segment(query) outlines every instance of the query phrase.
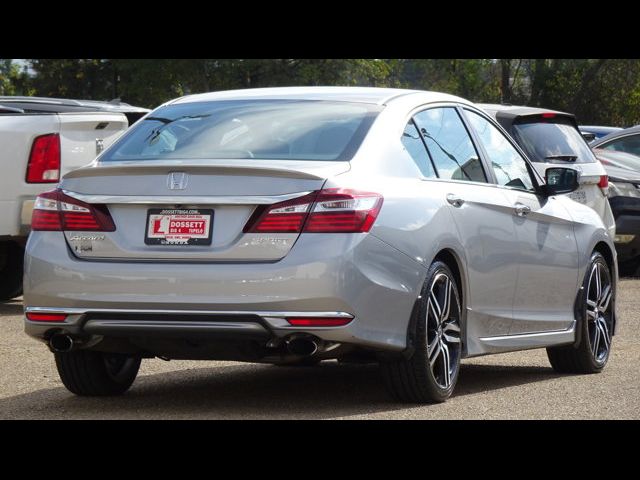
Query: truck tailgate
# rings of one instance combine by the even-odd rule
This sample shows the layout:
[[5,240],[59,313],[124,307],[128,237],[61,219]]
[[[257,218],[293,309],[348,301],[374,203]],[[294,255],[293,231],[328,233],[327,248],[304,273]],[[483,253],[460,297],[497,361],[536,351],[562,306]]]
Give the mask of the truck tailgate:
[[90,112],[92,113],[30,114],[0,115],[0,202],[0,237],[24,236],[28,233],[30,222],[30,211],[28,207],[39,193],[55,188],[56,183],[26,183],[26,172],[30,154],[34,139],[39,136],[59,132],[61,149],[61,177],[68,172],[92,161],[96,155],[96,143],[102,143],[105,149],[128,127],[125,115],[117,113]]

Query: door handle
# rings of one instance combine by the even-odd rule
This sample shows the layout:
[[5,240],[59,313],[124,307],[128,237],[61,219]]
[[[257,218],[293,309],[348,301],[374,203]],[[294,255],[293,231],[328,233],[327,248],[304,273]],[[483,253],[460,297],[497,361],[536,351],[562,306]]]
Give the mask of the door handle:
[[516,215],[520,217],[526,217],[527,214],[531,212],[531,208],[528,206],[520,203],[516,203],[514,208],[515,212]]
[[459,208],[464,204],[464,200],[461,198],[455,195],[450,193],[451,194],[447,194],[446,199],[448,203],[457,208]]

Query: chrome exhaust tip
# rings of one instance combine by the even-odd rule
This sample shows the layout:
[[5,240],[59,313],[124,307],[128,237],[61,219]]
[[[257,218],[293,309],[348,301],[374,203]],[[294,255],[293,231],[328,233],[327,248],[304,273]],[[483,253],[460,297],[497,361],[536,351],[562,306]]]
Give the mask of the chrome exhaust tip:
[[285,340],[288,352],[294,355],[308,357],[315,355],[319,349],[319,342],[315,337],[303,335],[293,335]]
[[74,342],[71,336],[63,334],[56,334],[51,337],[49,341],[49,345],[52,351],[59,353],[66,353],[72,350],[74,345]]

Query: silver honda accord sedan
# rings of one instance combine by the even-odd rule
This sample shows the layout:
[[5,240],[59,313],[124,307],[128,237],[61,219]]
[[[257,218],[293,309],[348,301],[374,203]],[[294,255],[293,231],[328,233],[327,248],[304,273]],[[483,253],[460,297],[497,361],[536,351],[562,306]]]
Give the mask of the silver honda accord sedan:
[[390,393],[399,401],[442,402],[453,393],[463,357],[546,347],[552,367],[560,372],[591,373],[602,371],[608,359],[615,327],[616,255],[612,240],[596,212],[561,195],[578,188],[577,170],[550,167],[542,179],[520,149],[496,122],[465,99],[434,92],[371,88],[315,87],[240,90],[192,95],[165,103],[142,119],[91,164],[67,175],[57,189],[40,195],[35,203],[31,235],[26,249],[24,294],[26,333],[49,344],[64,386],[77,395],[110,395],[124,393],[134,381],[142,358],[232,360],[304,367],[330,358],[345,362],[378,362]]

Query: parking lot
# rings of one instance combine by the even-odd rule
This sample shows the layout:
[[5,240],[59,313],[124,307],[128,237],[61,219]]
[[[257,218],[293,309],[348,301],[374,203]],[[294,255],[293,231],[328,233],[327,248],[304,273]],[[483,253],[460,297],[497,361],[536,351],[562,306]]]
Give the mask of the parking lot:
[[0,320],[4,329],[0,344],[0,418],[5,419],[400,419],[640,419],[640,280],[621,280],[618,296],[619,326],[609,364],[603,374],[584,376],[558,375],[550,367],[543,349],[483,357],[463,361],[460,379],[454,396],[445,404],[420,406],[395,403],[387,396],[376,365],[340,365],[335,362],[324,362],[318,367],[297,368],[228,362],[164,361],[157,359],[144,361],[138,378],[129,392],[121,397],[107,398],[80,398],[68,393],[59,380],[52,356],[45,346],[26,336],[23,331],[21,300],[0,304]]

